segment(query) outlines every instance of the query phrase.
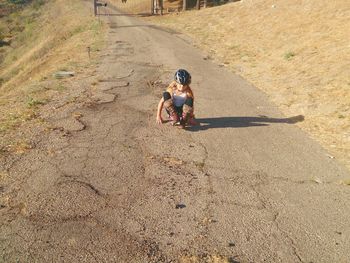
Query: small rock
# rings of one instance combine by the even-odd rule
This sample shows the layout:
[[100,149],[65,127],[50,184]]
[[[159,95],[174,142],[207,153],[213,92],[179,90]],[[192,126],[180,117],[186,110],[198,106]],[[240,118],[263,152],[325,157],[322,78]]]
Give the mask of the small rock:
[[178,159],[174,157],[164,157],[163,160],[173,165],[182,165],[183,163],[183,161]]
[[313,181],[319,184],[323,183],[322,182],[322,180],[317,177],[315,177],[314,176]]
[[71,71],[59,71],[55,73],[54,72],[54,77],[58,79],[66,78],[69,77],[73,77],[75,74],[75,72]]
[[76,119],[80,119],[83,115],[82,113],[78,112],[74,112],[72,115],[72,117]]
[[186,205],[184,204],[176,204],[175,208],[177,209],[181,209],[186,207]]
[[235,243],[231,242],[229,242],[228,246],[229,244],[229,247],[235,247]]

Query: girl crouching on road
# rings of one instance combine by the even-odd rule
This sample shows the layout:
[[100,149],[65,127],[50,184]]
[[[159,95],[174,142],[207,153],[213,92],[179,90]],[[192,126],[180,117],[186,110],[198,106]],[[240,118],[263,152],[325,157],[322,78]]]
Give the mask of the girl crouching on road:
[[191,76],[185,69],[180,69],[175,72],[174,80],[163,94],[163,97],[160,99],[157,110],[157,123],[160,124],[164,122],[161,115],[163,107],[163,105],[171,121],[172,125],[179,125],[183,128],[187,125],[195,125],[194,114],[194,96],[192,91],[189,85],[191,82]]

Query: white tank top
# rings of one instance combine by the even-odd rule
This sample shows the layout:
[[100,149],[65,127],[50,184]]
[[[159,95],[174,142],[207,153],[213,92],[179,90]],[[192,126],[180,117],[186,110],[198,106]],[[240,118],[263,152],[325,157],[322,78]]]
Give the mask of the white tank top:
[[175,106],[178,107],[182,107],[184,104],[187,98],[187,94],[185,93],[180,94],[176,95],[177,94],[173,93],[173,101]]

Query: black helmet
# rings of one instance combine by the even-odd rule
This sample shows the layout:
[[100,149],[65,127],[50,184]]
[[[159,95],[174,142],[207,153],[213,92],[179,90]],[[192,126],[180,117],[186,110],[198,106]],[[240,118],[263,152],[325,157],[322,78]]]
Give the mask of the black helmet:
[[176,71],[174,78],[175,81],[183,85],[187,85],[191,83],[191,75],[188,73],[189,72],[183,69],[180,69]]

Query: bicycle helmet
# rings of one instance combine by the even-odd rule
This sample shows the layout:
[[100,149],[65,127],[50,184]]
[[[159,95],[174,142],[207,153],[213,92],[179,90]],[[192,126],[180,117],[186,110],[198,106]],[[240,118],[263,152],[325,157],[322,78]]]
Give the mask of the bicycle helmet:
[[175,81],[183,85],[187,85],[191,83],[191,76],[188,71],[187,71],[183,69],[180,69],[176,71],[174,78]]

